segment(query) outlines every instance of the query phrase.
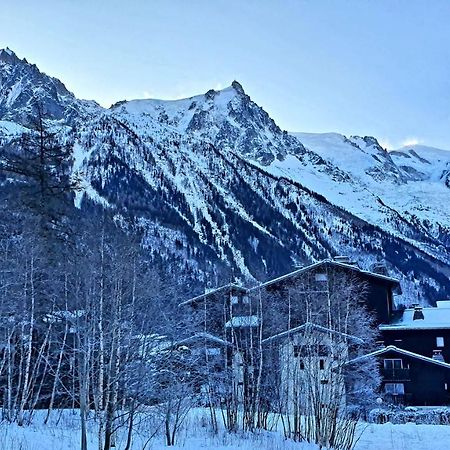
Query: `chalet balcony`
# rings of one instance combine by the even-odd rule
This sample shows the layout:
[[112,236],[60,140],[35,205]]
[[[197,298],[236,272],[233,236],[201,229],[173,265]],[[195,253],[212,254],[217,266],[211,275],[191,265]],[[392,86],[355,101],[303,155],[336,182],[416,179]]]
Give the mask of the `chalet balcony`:
[[410,380],[410,369],[404,368],[396,368],[394,369],[382,369],[381,373],[384,380],[389,381],[406,381]]

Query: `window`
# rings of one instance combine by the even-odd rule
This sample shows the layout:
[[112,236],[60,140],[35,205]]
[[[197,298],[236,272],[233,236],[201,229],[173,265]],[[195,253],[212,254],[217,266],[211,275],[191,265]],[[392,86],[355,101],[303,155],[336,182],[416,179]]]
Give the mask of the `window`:
[[310,345],[294,345],[294,357],[302,356],[321,357],[319,356],[325,357],[330,355],[331,351],[327,346],[323,345],[315,344]]
[[320,359],[319,362],[319,368],[320,370],[324,370],[325,361],[322,359]]
[[206,348],[206,354],[209,356],[217,356],[221,354],[220,349],[218,348]]
[[316,273],[315,276],[315,281],[321,282],[325,282],[328,281],[328,278],[326,273]]
[[201,347],[197,347],[192,349],[191,354],[197,356],[207,355],[210,356],[217,356],[221,354],[220,349],[211,347],[209,348]]
[[245,304],[250,304],[250,300],[248,296],[243,296],[242,299],[242,303]]
[[404,384],[402,383],[386,383],[384,387],[384,391],[386,394],[395,395],[404,395]]
[[402,360],[403,359],[384,359],[384,369],[400,369],[403,367]]
[[436,346],[439,347],[444,347],[444,337],[436,337]]
[[305,369],[305,365],[303,360],[300,360],[300,370],[304,370]]
[[238,298],[237,296],[231,296],[231,304],[233,305],[238,304],[239,299]]

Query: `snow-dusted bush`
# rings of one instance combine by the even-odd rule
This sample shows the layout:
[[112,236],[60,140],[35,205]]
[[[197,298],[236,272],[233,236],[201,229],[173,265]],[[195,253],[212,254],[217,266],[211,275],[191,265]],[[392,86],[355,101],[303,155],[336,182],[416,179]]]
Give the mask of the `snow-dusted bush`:
[[368,421],[374,423],[380,424],[389,422],[395,424],[402,424],[409,423],[422,424],[445,425],[450,425],[450,408],[422,409],[408,407],[404,408],[396,407],[398,408],[393,407],[389,409],[380,408],[374,409],[369,412]]

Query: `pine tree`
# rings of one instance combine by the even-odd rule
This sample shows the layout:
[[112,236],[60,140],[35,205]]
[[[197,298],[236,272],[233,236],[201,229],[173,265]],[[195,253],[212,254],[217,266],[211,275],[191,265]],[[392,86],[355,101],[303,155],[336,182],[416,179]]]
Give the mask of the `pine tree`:
[[66,219],[72,208],[73,195],[79,185],[79,181],[71,176],[72,150],[69,144],[64,142],[68,140],[61,129],[56,129],[46,120],[42,106],[38,105],[36,109],[37,115],[30,119],[30,129],[0,149],[0,173],[8,180],[9,192],[8,203],[15,209],[39,218],[39,227],[44,237],[52,232],[60,236],[68,233],[63,226],[68,224]]

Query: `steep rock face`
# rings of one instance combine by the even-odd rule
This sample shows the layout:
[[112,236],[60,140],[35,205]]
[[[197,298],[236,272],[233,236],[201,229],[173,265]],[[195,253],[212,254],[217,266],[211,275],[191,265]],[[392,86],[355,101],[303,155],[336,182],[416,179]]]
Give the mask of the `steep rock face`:
[[[73,174],[83,179],[83,191],[76,193],[76,205],[82,209],[92,202],[115,211],[117,220],[132,232],[141,233],[143,244],[153,256],[180,267],[188,274],[202,278],[210,285],[236,277],[258,281],[285,273],[298,265],[338,254],[347,254],[367,269],[379,259],[386,260],[390,272],[403,280],[404,301],[435,300],[449,295],[450,257],[446,244],[449,234],[444,225],[438,232],[439,216],[427,229],[420,219],[416,220],[396,208],[382,192],[374,190],[374,186],[407,187],[414,177],[423,180],[429,175],[412,176],[413,171],[426,173],[419,167],[406,168],[396,160],[407,157],[387,153],[374,138],[345,137],[340,135],[292,135],[281,130],[263,109],[254,103],[237,82],[223,90],[176,101],[140,100],[121,102],[106,110],[95,104],[78,100],[59,83],[13,55],[3,54],[0,67],[0,143],[24,131],[25,115],[32,113],[30,102],[36,93],[55,124],[64,124],[61,138],[73,146]],[[20,80],[20,94],[14,100],[10,93]]]
[[230,87],[220,91],[209,90],[206,94],[176,101],[140,100],[122,103],[113,107],[113,113],[144,122],[146,117],[150,120],[156,119],[160,125],[171,127],[184,134],[213,143],[217,148],[234,151],[246,157],[251,158],[263,164],[268,164],[276,159],[284,159],[288,151],[297,155],[305,151],[301,143],[296,139],[280,129],[264,110],[251,101],[239,83],[234,81]]
[[289,158],[293,158],[309,170],[326,173],[329,177],[343,182],[350,181],[348,174],[337,166],[326,161],[317,153],[307,150],[296,137],[280,129],[264,110],[251,100],[240,84],[234,81],[231,86],[220,91],[211,90],[204,94],[185,99],[171,101],[153,100],[137,100],[119,102],[110,109],[111,115],[134,129],[137,134],[150,136],[156,140],[170,133],[178,133],[192,140],[209,142],[222,152],[232,152],[261,167],[269,167],[272,163],[285,161]]
[[1,49],[0,54],[0,120],[13,122],[22,125],[29,125],[30,117],[36,116],[38,106],[42,108],[42,112],[47,118],[65,123],[71,123],[81,114],[82,110],[96,107],[95,102],[90,102],[77,100],[73,94],[67,90],[62,82],[43,73],[34,65],[30,64],[24,59],[19,59],[15,53],[8,49]]

